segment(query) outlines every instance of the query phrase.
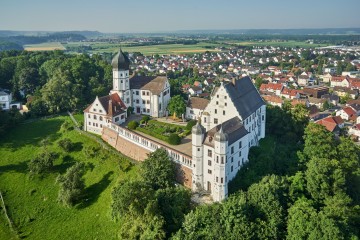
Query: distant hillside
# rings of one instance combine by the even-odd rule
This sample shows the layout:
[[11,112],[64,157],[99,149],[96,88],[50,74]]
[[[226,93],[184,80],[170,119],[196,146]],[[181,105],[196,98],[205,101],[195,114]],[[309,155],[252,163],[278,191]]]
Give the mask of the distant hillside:
[[27,36],[40,37],[52,35],[63,34],[67,35],[70,34],[81,35],[87,38],[97,37],[103,35],[103,34],[97,31],[62,31],[58,32],[52,31],[14,31],[4,30],[0,30],[0,37],[4,37],[23,36]]
[[6,39],[0,38],[0,51],[13,50],[23,50],[23,49],[22,45],[20,45],[16,43],[7,41]]

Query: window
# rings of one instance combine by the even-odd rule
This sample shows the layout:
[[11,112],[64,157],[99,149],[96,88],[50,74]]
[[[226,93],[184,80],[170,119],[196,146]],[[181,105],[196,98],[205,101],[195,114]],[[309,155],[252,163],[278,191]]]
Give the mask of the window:
[[227,103],[225,103],[225,106],[227,106]]
[[102,124],[100,124],[100,128],[102,128]]
[[142,95],[145,95],[145,91],[142,91]]
[[91,118],[91,116],[92,115],[88,114],[88,118]]
[[145,100],[142,100],[142,103],[145,104]]
[[227,96],[224,96],[224,99],[227,99]]
[[136,95],[139,95],[139,91],[136,91]]
[[219,98],[219,95],[217,95],[217,98]]
[[102,110],[100,108],[99,112],[102,113]]
[[200,151],[200,148],[197,148],[197,151]]
[[116,117],[115,120],[115,122],[118,122],[119,121],[119,117]]
[[121,115],[121,119],[124,119],[125,117],[125,115]]
[[208,157],[212,157],[212,150],[208,150]]
[[121,80],[121,83],[123,83],[123,80]]
[[231,149],[231,154],[235,153],[234,152],[234,146],[232,146]]
[[223,183],[223,178],[221,178],[221,183]]
[[139,100],[137,98],[136,103],[139,104]]
[[147,90],[146,95],[149,96],[149,91],[148,92]]
[[264,114],[262,117],[262,121],[264,121]]
[[204,119],[204,123],[208,122],[207,121],[205,116]]
[[242,141],[239,141],[239,149],[242,148]]
[[215,111],[215,114],[217,114],[217,109],[213,110]]
[[218,119],[216,118],[214,118],[214,124],[218,124]]
[[150,100],[147,100],[146,103],[149,104],[150,104]]
[[208,169],[208,174],[212,174],[212,170]]
[[91,125],[91,122],[88,122],[88,125]]
[[218,177],[216,177],[216,182],[218,182]]
[[233,166],[231,166],[231,172],[233,172]]
[[150,109],[147,109],[147,113],[150,113]]
[[223,110],[223,115],[225,115],[225,110]]
[[96,121],[97,117],[96,114],[95,116],[94,114],[93,119],[95,119]]
[[194,114],[194,111],[192,110],[190,110],[190,114]]
[[103,119],[102,115],[101,117],[100,115],[99,120],[102,121]]
[[242,154],[240,150],[239,152],[239,156],[240,158]]
[[98,110],[94,108],[93,111],[96,112]]
[[216,105],[218,105],[218,101],[216,101]]
[[208,160],[208,166],[211,166],[212,163],[211,160]]
[[240,168],[240,161],[238,161],[238,165]]
[[221,156],[221,164],[224,164],[224,158],[225,157]]
[[146,112],[146,110],[147,109],[143,108],[143,112]]
[[233,157],[231,157],[231,163],[233,163]]
[[219,156],[216,156],[216,163],[219,163]]

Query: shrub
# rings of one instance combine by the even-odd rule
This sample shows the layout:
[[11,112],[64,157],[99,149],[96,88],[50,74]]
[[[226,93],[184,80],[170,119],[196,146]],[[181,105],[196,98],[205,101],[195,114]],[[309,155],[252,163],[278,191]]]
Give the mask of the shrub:
[[136,121],[130,121],[127,126],[130,130],[135,130],[139,125],[140,124]]
[[142,121],[145,123],[147,123],[150,119],[150,117],[146,115],[142,117]]
[[194,125],[196,125],[197,121],[195,120],[190,120],[187,124],[186,126],[186,130],[191,130]]
[[60,132],[64,132],[72,130],[73,128],[72,124],[68,121],[65,121],[61,126],[60,130],[62,131]]
[[180,144],[181,140],[181,139],[178,135],[178,134],[173,133],[169,135],[168,139],[168,143],[172,145],[176,145]]
[[74,146],[73,142],[68,138],[65,138],[63,139],[58,142],[58,146],[63,149],[63,150],[68,152],[72,150]]
[[83,151],[86,157],[90,158],[94,158],[95,157],[97,153],[100,149],[99,147],[90,146],[86,146],[84,149],[84,151]]

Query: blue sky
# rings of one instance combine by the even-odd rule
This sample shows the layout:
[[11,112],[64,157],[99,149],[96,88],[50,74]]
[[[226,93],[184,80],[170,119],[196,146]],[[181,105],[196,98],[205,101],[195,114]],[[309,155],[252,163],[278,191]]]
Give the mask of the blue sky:
[[238,0],[122,0],[17,0],[1,0],[0,7],[0,30],[38,30],[53,31],[76,30],[97,30],[103,32],[151,32],[184,30],[227,29],[312,28],[327,28],[360,27],[360,0],[254,0],[248,1]]

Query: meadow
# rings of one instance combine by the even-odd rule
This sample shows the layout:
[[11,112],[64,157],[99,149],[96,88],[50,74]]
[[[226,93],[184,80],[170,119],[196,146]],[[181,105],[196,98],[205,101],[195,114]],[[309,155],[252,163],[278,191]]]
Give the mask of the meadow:
[[35,44],[31,44],[25,45],[23,46],[26,51],[46,51],[61,50],[65,50],[65,47],[59,42],[47,42],[45,43]]
[[[37,239],[116,239],[119,225],[111,219],[111,192],[114,186],[120,181],[126,179],[134,180],[140,177],[138,173],[139,165],[132,164],[128,158],[102,149],[99,143],[74,130],[62,131],[60,126],[66,121],[71,121],[67,115],[59,117],[22,124],[11,130],[5,136],[1,136],[0,143],[0,191],[2,192],[9,215],[14,223],[17,233],[10,230],[2,210],[0,214],[0,239],[16,239],[20,238]],[[72,208],[65,207],[57,202],[59,187],[56,183],[56,177],[60,174],[64,174],[66,169],[79,161],[85,162],[87,171],[84,176],[86,186],[84,200]],[[51,142],[46,148],[57,153],[58,157],[51,172],[39,176],[30,174],[27,165],[41,150],[40,142],[47,137]],[[68,137],[75,144],[74,151],[66,152],[58,147],[57,141]],[[96,155],[91,157],[85,155],[83,150],[91,147],[99,149]],[[77,114],[76,119],[81,120],[82,116]]]

